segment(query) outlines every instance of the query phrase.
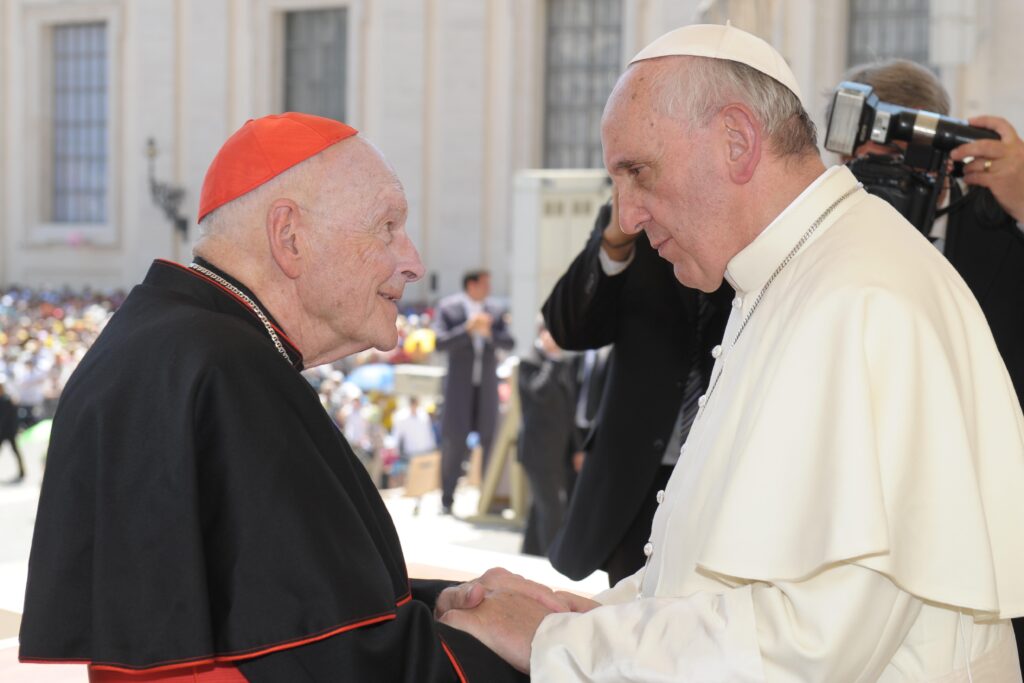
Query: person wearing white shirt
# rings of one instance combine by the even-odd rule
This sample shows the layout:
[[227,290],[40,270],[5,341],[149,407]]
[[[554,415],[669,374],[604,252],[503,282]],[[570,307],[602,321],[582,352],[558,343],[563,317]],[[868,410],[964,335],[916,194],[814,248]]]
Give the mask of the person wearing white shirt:
[[413,456],[435,450],[437,445],[430,416],[420,403],[419,399],[414,396],[409,398],[407,406],[396,411],[392,419],[392,435],[396,442],[401,457],[407,459]]
[[723,681],[952,681],[1021,681],[1010,617],[1024,615],[1024,417],[979,305],[950,264],[888,204],[864,191],[845,167],[825,169],[791,69],[768,43],[729,26],[688,26],[665,35],[636,56],[610,97],[601,126],[606,162],[618,191],[621,228],[628,233],[643,231],[683,284],[711,292],[726,278],[737,293],[707,391],[654,518],[645,567],[592,600],[555,593],[499,569],[446,592],[437,606],[443,622],[470,632],[537,681]]

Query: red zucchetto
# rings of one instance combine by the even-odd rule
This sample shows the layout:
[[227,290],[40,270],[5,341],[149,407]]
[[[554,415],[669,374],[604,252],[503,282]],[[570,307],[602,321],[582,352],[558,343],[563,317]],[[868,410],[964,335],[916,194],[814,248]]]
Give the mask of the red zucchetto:
[[198,221],[219,207],[245,194],[290,168],[340,141],[357,134],[357,130],[343,123],[331,119],[303,113],[289,112],[249,120],[223,144],[208,168],[200,194]]

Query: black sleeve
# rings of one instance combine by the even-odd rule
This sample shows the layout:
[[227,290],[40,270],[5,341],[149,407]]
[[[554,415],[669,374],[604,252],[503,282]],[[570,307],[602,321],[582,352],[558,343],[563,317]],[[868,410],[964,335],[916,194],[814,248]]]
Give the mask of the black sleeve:
[[592,232],[584,249],[580,252],[557,282],[542,309],[545,323],[558,345],[564,349],[579,350],[598,348],[614,342],[615,338],[619,298],[627,278],[628,271],[612,277],[605,274],[601,266],[599,256],[603,231],[608,224],[611,214],[610,204],[606,204],[599,212]]
[[441,351],[449,351],[462,347],[469,347],[472,343],[472,337],[466,329],[466,319],[458,324],[453,324],[449,317],[446,305],[442,302],[437,308],[435,313],[436,317],[434,327],[436,342],[436,350]]
[[507,311],[500,311],[495,317],[492,326],[492,336],[490,341],[497,348],[505,350],[511,350],[515,344],[515,340],[508,328],[506,320],[507,316]]
[[423,603],[433,612],[437,599],[441,592],[446,588],[459,585],[461,582],[444,580],[410,579],[411,594],[413,599]]
[[342,681],[385,683],[498,683],[527,681],[528,677],[516,671],[469,634],[435,623],[431,609],[425,604],[414,600],[400,607],[396,619],[344,632],[325,639],[241,662],[238,668],[251,683],[334,683]]

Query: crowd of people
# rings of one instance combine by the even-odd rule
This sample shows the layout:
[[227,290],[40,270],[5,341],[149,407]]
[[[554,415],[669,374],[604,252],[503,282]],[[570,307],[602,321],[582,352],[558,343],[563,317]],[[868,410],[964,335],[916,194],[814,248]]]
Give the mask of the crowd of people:
[[[16,436],[39,422],[53,418],[63,388],[79,362],[124,299],[123,291],[101,292],[86,288],[54,288],[9,286],[0,292],[0,447],[8,447],[17,460],[19,481],[25,478],[25,467]],[[319,395],[322,405],[369,464],[377,464],[379,485],[390,486],[412,454],[436,448],[436,441],[424,447],[425,437],[420,436],[411,451],[404,447],[403,437],[410,431],[408,415],[411,411],[419,422],[426,421],[437,438],[439,398],[397,395],[380,387],[364,387],[345,380],[355,369],[364,365],[437,363],[430,307],[407,310],[397,317],[399,344],[389,351],[369,349],[331,364],[309,368],[303,374]]]
[[19,481],[25,477],[25,466],[15,438],[17,433],[53,416],[63,388],[85,353],[124,298],[123,291],[102,292],[89,289],[75,290],[70,288],[50,289],[11,286],[0,291],[0,394],[3,398],[0,419],[0,449],[5,440],[18,461]]

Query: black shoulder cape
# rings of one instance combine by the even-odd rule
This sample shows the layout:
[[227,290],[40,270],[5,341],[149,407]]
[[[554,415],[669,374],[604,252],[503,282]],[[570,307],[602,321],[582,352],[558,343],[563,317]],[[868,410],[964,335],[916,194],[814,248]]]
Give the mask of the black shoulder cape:
[[[488,681],[512,674],[476,640],[436,625],[426,604],[413,599],[397,532],[371,480],[301,374],[302,356],[279,329],[288,360],[274,347],[262,323],[238,297],[198,272],[158,260],[113,317],[66,386],[55,416],[30,559],[20,654],[22,661],[76,661],[116,670],[152,670],[213,661],[239,661],[250,680],[344,680],[361,671],[376,671],[375,680],[466,680],[477,667]],[[461,665],[441,637],[442,631],[468,655]],[[221,272],[255,302],[256,297]],[[288,667],[305,673],[292,679]]]

